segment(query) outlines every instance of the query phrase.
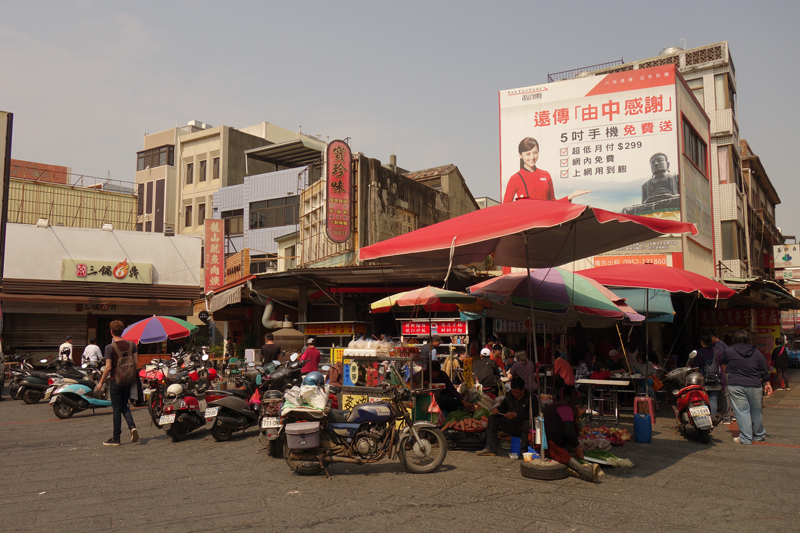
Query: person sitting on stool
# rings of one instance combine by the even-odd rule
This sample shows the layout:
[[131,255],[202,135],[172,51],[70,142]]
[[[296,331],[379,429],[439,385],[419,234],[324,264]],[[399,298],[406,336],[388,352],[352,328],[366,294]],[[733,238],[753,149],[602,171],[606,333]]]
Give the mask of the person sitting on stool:
[[432,376],[431,383],[435,383],[444,384],[445,388],[441,391],[437,401],[442,411],[442,414],[446,417],[449,412],[460,410],[465,408],[469,411],[474,411],[479,406],[469,403],[463,395],[459,393],[446,373],[441,370],[441,363],[438,361],[431,361]]
[[525,383],[520,377],[514,377],[510,382],[511,389],[500,406],[492,410],[487,429],[487,444],[485,449],[475,452],[480,456],[496,456],[498,448],[497,437],[498,429],[517,437],[520,437],[521,445],[521,450],[527,450],[530,425],[529,419],[531,395],[525,388]]

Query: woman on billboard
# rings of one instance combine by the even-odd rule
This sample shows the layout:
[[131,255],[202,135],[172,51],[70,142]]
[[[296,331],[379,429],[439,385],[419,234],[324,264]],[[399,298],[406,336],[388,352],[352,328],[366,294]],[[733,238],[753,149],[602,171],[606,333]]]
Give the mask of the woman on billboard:
[[[548,171],[535,167],[539,156],[539,145],[537,140],[531,137],[526,137],[519,144],[520,170],[509,179],[503,199],[503,203],[508,203],[520,198],[525,198],[556,201],[552,180]],[[575,197],[592,192],[584,189],[580,189],[557,201],[570,201]]]

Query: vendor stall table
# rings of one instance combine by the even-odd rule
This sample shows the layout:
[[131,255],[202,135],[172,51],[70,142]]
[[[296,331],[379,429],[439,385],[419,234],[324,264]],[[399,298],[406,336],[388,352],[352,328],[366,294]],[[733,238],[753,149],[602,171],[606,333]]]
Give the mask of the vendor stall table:
[[[614,415],[613,419],[616,425],[619,423],[619,413],[618,392],[621,387],[625,387],[630,385],[630,380],[603,380],[581,379],[576,381],[577,385],[588,385],[589,389],[588,402],[587,406],[590,420],[596,415],[592,415],[594,395],[593,396],[594,387],[598,386],[607,387],[611,392],[611,398]],[[598,418],[606,419],[607,417],[610,421],[610,417],[598,415]]]

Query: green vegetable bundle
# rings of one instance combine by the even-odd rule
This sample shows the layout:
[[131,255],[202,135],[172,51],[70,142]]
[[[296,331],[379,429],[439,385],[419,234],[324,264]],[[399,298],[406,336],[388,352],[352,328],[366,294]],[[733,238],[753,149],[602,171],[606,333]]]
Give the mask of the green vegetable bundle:
[[446,423],[453,422],[457,422],[466,419],[471,418],[471,414],[466,411],[460,410],[456,411],[450,412],[447,416],[445,420]]
[[627,459],[622,459],[617,457],[610,452],[598,450],[588,450],[584,451],[584,456],[605,461],[610,465],[614,467],[634,467],[633,463]]
[[482,408],[475,413],[472,418],[476,420],[480,420],[482,416],[483,417],[487,417],[488,418],[491,414],[492,413],[488,410],[490,409]]

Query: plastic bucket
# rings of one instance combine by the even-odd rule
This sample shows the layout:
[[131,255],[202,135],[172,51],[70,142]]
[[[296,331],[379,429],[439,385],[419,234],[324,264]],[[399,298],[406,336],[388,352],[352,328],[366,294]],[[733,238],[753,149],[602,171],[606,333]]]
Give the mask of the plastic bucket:
[[651,419],[649,414],[638,413],[634,415],[634,441],[641,443],[649,443],[652,439],[652,428]]
[[514,437],[512,436],[511,440],[511,444],[510,453],[520,455],[521,451],[521,438],[519,437]]

